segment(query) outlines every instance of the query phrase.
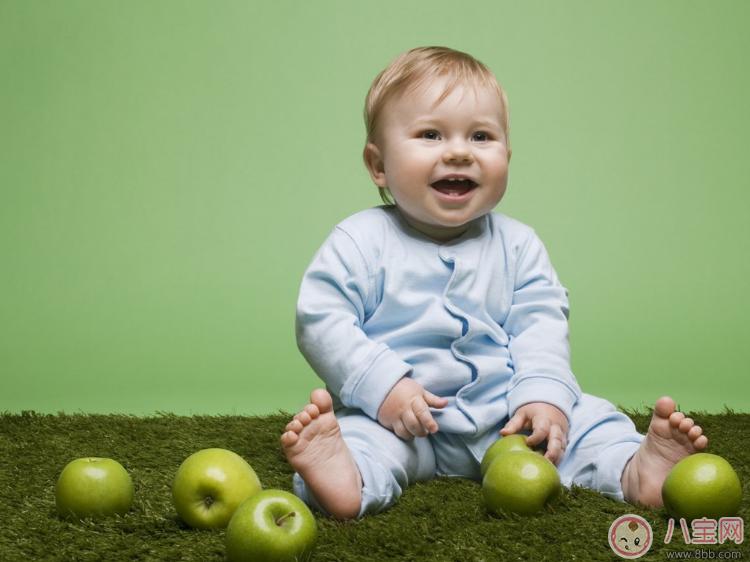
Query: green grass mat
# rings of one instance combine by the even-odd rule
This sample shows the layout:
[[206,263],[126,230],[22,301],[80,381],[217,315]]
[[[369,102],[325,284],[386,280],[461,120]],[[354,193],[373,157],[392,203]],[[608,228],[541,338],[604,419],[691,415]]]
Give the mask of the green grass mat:
[[[282,414],[263,417],[183,417],[167,415],[146,418],[114,415],[0,415],[0,562],[35,560],[166,560],[207,561],[224,559],[224,531],[194,531],[181,524],[171,503],[170,484],[178,465],[191,453],[206,447],[221,447],[235,451],[251,463],[265,487],[291,490],[292,471],[279,448],[278,439],[291,414]],[[678,524],[670,545],[663,543],[669,517],[661,510],[649,510],[610,500],[590,490],[574,487],[553,507],[536,517],[491,517],[482,506],[480,484],[466,480],[441,478],[409,488],[395,506],[384,513],[353,522],[340,523],[318,515],[319,535],[314,561],[356,561],[417,560],[442,561],[553,560],[618,560],[607,545],[607,532],[614,518],[627,513],[639,514],[648,520],[654,530],[654,544],[643,560],[666,560],[674,551],[693,553],[698,545],[685,545]],[[136,497],[133,509],[126,516],[100,521],[68,522],[58,518],[55,511],[54,486],[61,469],[72,459],[86,456],[112,457],[122,463],[133,476]],[[691,414],[710,437],[709,452],[724,456],[740,474],[744,493],[740,516],[750,524],[749,494],[750,480],[750,414],[727,413],[723,414]],[[750,559],[750,538],[741,544],[705,545],[700,547],[710,555]],[[645,431],[650,414],[630,412],[640,431]]]

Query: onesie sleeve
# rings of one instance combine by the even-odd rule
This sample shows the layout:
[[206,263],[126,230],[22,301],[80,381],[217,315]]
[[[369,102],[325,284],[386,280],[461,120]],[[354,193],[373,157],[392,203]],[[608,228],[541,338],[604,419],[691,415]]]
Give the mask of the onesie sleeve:
[[509,349],[514,368],[514,375],[510,382],[508,394],[509,415],[512,416],[519,407],[529,402],[546,402],[558,407],[570,420],[572,408],[580,397],[581,390],[571,370],[568,331],[569,306],[566,289],[561,285],[551,264],[545,246],[532,230],[528,237],[518,250],[512,303],[503,327],[510,337]]
[[362,328],[374,305],[374,291],[366,260],[356,243],[347,232],[337,226],[318,252],[303,277],[298,298],[296,318],[296,334],[298,347],[315,372],[340,399],[344,406],[359,408],[376,421],[378,409],[395,383],[413,369],[384,343],[371,340]]

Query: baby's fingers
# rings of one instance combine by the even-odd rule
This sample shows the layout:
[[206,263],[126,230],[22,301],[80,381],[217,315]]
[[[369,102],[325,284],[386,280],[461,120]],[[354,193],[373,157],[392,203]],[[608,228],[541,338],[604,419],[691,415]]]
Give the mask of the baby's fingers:
[[501,435],[505,436],[516,433],[522,429],[527,425],[527,418],[525,414],[521,412],[517,412],[506,424],[500,431]]
[[412,411],[413,415],[423,429],[425,434],[419,436],[424,436],[428,433],[436,433],[438,430],[438,426],[433,417],[425,400],[420,397],[416,397],[411,403]]
[[547,458],[556,465],[560,462],[565,452],[566,444],[566,440],[563,429],[559,425],[555,424],[550,429],[545,456]]
[[448,405],[448,401],[446,398],[438,396],[424,389],[423,398],[426,403],[429,407],[442,408]]
[[422,437],[426,436],[428,432],[417,418],[413,411],[407,409],[402,413],[401,419],[407,431],[414,437]]
[[526,443],[532,448],[542,442],[549,435],[550,429],[550,422],[548,418],[540,416],[535,416],[532,420],[532,428],[533,430],[531,434],[527,439]]
[[397,436],[406,441],[411,441],[414,437],[405,426],[403,422],[399,419],[394,422],[392,430]]

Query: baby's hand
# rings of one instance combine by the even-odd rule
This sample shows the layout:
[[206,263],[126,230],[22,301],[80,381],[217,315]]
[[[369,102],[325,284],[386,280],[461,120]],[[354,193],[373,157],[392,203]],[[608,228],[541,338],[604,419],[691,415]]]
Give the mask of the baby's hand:
[[378,422],[404,440],[410,440],[417,436],[422,437],[438,431],[438,426],[430,412],[429,407],[443,408],[448,404],[447,399],[439,397],[425,390],[421,384],[408,377],[404,377],[396,383],[379,408],[377,416]]
[[557,465],[564,454],[567,445],[568,421],[564,413],[556,407],[548,403],[542,402],[532,402],[518,408],[513,416],[499,433],[504,436],[516,433],[520,430],[531,427],[533,431],[526,440],[527,445],[532,447],[540,443],[547,437],[547,449],[544,456]]

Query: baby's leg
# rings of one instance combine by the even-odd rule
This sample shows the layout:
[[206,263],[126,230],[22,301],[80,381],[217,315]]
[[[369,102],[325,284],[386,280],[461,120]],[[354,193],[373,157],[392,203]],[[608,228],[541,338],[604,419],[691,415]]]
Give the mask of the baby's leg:
[[281,437],[281,442],[288,460],[292,467],[301,475],[322,507],[333,516],[340,519],[348,519],[356,517],[360,510],[362,479],[350,451],[342,437],[339,424],[333,412],[331,394],[321,389],[311,392],[310,402],[286,427],[286,431]]
[[631,420],[607,401],[584,393],[573,409],[567,450],[558,468],[564,485],[576,484],[597,490],[610,497],[654,507],[661,506],[661,485],[672,466],[683,457],[698,450],[705,448],[707,441],[700,428],[682,414],[675,411],[674,401],[665,397],[657,401],[653,416],[646,436],[639,434]]
[[639,448],[644,436],[638,433],[632,421],[607,400],[584,393],[572,409],[567,447],[558,468],[562,483],[567,486],[574,484],[598,491],[604,495],[621,501],[624,500],[621,478],[627,462]]
[[297,473],[294,479],[295,493],[312,505],[339,519],[350,519],[369,513],[382,511],[394,503],[408,485],[416,481],[432,478],[435,473],[435,458],[428,438],[418,438],[407,442],[357,410],[345,410],[337,414],[338,418],[333,414],[330,395],[324,390],[318,389],[311,394],[311,402],[288,425],[281,439],[288,460]]
[[670,397],[662,397],[656,402],[646,437],[637,451],[627,464],[623,473],[622,482],[625,499],[630,502],[658,508],[663,505],[661,490],[663,483],[671,469],[677,462],[688,455],[707,448],[708,440],[700,426],[695,425],[692,419],[677,411],[675,403]]

